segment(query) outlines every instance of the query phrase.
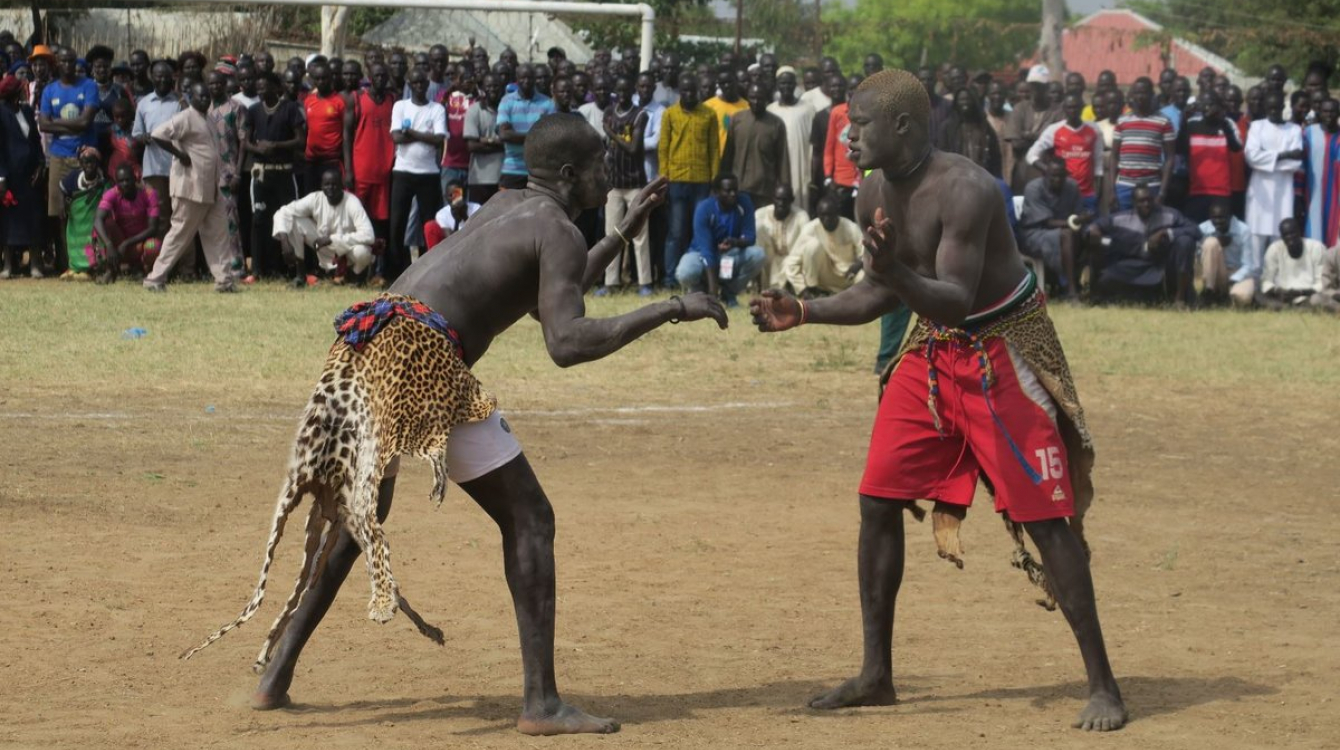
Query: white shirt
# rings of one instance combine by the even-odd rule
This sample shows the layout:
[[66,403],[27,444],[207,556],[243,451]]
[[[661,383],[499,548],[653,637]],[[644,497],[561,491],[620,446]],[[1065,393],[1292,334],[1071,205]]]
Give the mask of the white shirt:
[[644,133],[644,166],[649,183],[660,176],[658,150],[661,128],[661,120],[665,107],[656,102],[653,97],[653,102],[643,108],[647,118],[647,122]]
[[811,177],[812,158],[812,148],[810,140],[815,111],[808,103],[798,101],[793,105],[786,105],[776,102],[767,107],[767,111],[779,117],[785,126],[788,153],[789,179],[797,205],[808,205],[808,189]]
[[[447,132],[445,107],[431,100],[421,107],[408,98],[396,102],[393,106],[390,129],[392,133],[407,127],[418,132],[446,136]],[[438,174],[441,148],[426,143],[414,141],[396,145],[393,171],[421,174]]]
[[580,106],[577,110],[586,120],[600,135],[603,143],[608,140],[605,133],[603,123],[605,110],[598,107],[595,102],[588,102]]
[[809,104],[817,114],[832,105],[832,100],[823,92],[822,87],[816,87],[807,91],[799,97],[800,101]]
[[1265,269],[1262,276],[1262,293],[1268,293],[1274,289],[1322,291],[1324,287],[1322,276],[1327,250],[1323,243],[1310,239],[1303,239],[1303,250],[1300,257],[1295,259],[1289,253],[1284,240],[1277,240],[1268,247],[1265,258]]
[[296,218],[305,218],[312,221],[318,233],[329,236],[335,245],[348,248],[372,245],[375,240],[374,230],[367,213],[360,201],[352,192],[346,191],[343,198],[338,205],[332,205],[323,192],[315,191],[279,209]]
[[[450,232],[454,232],[458,227],[450,203],[438,211],[434,218],[438,225],[445,231]],[[467,202],[467,219],[471,217],[481,208],[480,204],[473,202]]]
[[246,96],[244,93],[239,91],[231,97],[233,101],[235,101],[242,105],[243,107],[248,108],[260,101],[260,98],[255,96],[251,97]]

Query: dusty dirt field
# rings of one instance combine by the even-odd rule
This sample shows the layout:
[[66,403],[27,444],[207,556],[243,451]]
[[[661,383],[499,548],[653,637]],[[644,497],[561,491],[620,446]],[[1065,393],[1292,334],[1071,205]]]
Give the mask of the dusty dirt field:
[[[294,681],[292,710],[257,714],[246,707],[255,650],[289,587],[299,552],[294,537],[286,539],[268,602],[254,621],[186,663],[176,656],[237,613],[251,590],[297,415],[330,338],[318,333],[297,343],[299,365],[264,374],[264,387],[237,386],[248,351],[217,357],[218,379],[125,380],[114,365],[88,369],[78,391],[44,381],[14,383],[0,400],[1,482],[0,746],[30,748],[668,747],[886,747],[1333,748],[1340,745],[1340,649],[1336,648],[1340,574],[1335,390],[1284,381],[1215,381],[1111,371],[1082,345],[1072,359],[1099,443],[1098,499],[1089,521],[1100,610],[1133,723],[1114,736],[1085,736],[1067,727],[1082,706],[1083,668],[1063,618],[1036,607],[1025,577],[1008,566],[1009,542],[981,496],[965,527],[969,566],[961,572],[936,558],[928,525],[909,524],[909,559],[896,630],[897,707],[822,714],[800,708],[810,695],[851,674],[859,664],[855,493],[873,409],[873,378],[866,372],[871,332],[815,333],[774,344],[757,344],[738,314],[728,334],[665,329],[620,358],[563,372],[545,364],[532,326],[500,340],[478,371],[501,399],[558,512],[559,685],[574,704],[624,721],[622,733],[604,738],[527,738],[511,729],[519,705],[520,661],[495,528],[457,487],[438,511],[427,502],[428,467],[407,465],[388,527],[400,582],[421,613],[447,631],[446,647],[430,645],[402,615],[383,627],[364,619],[367,587],[360,568],[309,646]],[[823,344],[830,360],[805,361],[806,347]],[[1178,336],[1160,312],[1153,336]],[[154,331],[173,357],[171,330]]]

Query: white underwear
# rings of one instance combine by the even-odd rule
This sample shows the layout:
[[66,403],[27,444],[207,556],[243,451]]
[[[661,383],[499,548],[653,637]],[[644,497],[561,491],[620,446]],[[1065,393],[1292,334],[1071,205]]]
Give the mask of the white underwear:
[[[477,479],[503,466],[521,454],[522,449],[500,411],[496,410],[483,421],[462,423],[451,428],[447,450],[448,477],[455,483],[459,484]],[[397,477],[400,462],[398,456],[388,465],[383,478]]]

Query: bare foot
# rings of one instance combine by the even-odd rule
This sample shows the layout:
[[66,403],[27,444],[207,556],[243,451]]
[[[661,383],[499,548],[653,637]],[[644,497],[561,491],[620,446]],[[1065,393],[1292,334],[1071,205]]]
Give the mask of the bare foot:
[[608,734],[618,732],[621,725],[613,719],[593,717],[565,703],[560,703],[556,711],[542,715],[525,713],[517,720],[517,728],[521,733],[534,736],[587,733]]
[[897,703],[896,691],[890,681],[871,681],[858,676],[844,682],[832,690],[811,699],[808,704],[812,709],[829,710],[847,707],[864,706],[882,706],[893,705]]
[[1100,692],[1092,695],[1089,703],[1072,726],[1087,731],[1114,731],[1123,727],[1128,717],[1125,707],[1120,698],[1104,692]]
[[250,704],[252,709],[260,711],[267,711],[285,708],[292,704],[287,692],[282,692],[276,693],[258,689],[252,696]]

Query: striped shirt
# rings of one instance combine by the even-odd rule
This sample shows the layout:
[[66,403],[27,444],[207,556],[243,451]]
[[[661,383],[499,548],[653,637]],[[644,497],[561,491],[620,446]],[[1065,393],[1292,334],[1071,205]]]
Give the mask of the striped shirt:
[[712,110],[700,104],[689,110],[685,110],[681,103],[667,108],[662,115],[660,140],[658,146],[659,165],[662,174],[672,182],[699,183],[710,183],[716,171],[720,157],[720,148],[718,140],[718,118]]
[[1116,153],[1116,180],[1118,184],[1133,186],[1143,181],[1153,186],[1161,183],[1161,172],[1165,156],[1164,144],[1175,143],[1176,131],[1168,117],[1158,113],[1143,117],[1133,113],[1123,116],[1118,120],[1113,137],[1113,147]]
[[[497,125],[500,129],[505,124],[510,125],[514,133],[525,134],[542,116],[556,112],[552,99],[536,91],[528,101],[515,93],[505,95],[499,104],[496,121]],[[524,144],[507,142],[504,146],[503,174],[528,174],[524,159]]]

